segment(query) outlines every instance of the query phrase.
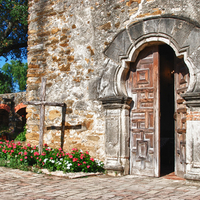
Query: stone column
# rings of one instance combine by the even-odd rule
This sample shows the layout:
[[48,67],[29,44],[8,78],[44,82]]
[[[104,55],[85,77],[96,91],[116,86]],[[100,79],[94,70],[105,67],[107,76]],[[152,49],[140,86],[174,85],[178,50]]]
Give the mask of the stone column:
[[117,175],[128,174],[129,172],[129,112],[130,106],[129,106],[132,100],[131,98],[123,97],[108,97],[101,99],[101,100],[105,109],[105,118],[106,122],[105,133],[105,151],[106,155],[105,168],[110,175]]
[[200,93],[195,92],[193,93],[187,93],[181,96],[186,100],[186,104],[188,107],[187,113],[187,117],[186,142],[186,174],[183,176],[187,179],[196,180],[200,180]]

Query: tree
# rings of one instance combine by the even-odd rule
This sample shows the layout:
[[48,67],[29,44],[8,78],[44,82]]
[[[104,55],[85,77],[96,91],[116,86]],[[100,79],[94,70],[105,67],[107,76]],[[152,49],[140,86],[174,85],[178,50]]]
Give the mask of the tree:
[[27,37],[28,23],[27,24],[28,12],[28,0],[0,0],[0,52],[0,56],[4,56],[6,59],[9,55],[13,59],[20,59],[22,56],[26,58]]
[[10,63],[12,64],[7,63],[3,65],[2,70],[3,71],[5,75],[9,77],[9,80],[11,77],[12,83],[12,87],[13,85],[11,92],[15,92],[14,85],[14,83],[18,84],[19,88],[20,91],[24,91],[26,88],[27,73],[28,65],[27,63],[22,63],[21,61],[17,60],[11,60]]
[[12,78],[6,74],[0,71],[0,94],[9,93],[11,93],[13,91],[13,87]]

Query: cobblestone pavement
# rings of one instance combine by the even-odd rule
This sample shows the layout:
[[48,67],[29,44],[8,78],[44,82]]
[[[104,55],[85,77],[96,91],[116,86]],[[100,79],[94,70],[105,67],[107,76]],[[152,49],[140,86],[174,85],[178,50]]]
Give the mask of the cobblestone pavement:
[[142,200],[143,199],[169,199],[167,200],[187,199],[200,200],[200,182],[195,183],[182,180],[172,180],[161,178],[154,178],[130,175],[122,177],[110,177],[103,175],[84,178],[72,179],[68,179],[64,177],[59,177],[35,173],[0,167],[0,200],[18,200],[16,199],[25,200],[33,200],[52,199],[61,200],[68,199],[66,200],[95,199],[111,199],[116,200],[121,199],[125,200],[132,199]]

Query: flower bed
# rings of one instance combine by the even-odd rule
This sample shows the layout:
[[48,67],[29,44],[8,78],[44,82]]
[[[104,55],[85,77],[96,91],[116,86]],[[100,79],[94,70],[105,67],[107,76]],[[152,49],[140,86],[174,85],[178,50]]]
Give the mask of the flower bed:
[[49,147],[45,144],[41,155],[39,156],[38,147],[34,146],[33,147],[29,144],[24,146],[19,142],[15,143],[12,141],[0,141],[0,165],[14,168],[18,168],[24,170],[36,170],[40,169],[45,168],[51,171],[59,170],[66,172],[104,172],[103,166],[103,162],[96,159],[91,158],[91,157],[87,151],[85,153],[78,149],[74,148],[71,153],[67,153],[62,150],[62,148],[57,149],[53,149]]

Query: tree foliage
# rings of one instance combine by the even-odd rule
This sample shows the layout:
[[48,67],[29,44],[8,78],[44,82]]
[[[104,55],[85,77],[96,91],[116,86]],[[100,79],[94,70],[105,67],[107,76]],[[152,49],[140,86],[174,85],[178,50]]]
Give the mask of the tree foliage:
[[20,91],[24,91],[26,89],[27,71],[28,67],[27,63],[22,63],[21,61],[17,60],[11,60],[9,65],[9,63],[4,64],[2,68],[3,73],[7,76],[10,81],[11,78],[12,82],[11,88],[12,88],[11,92],[15,92],[14,83],[19,85],[19,89]]
[[3,72],[0,71],[0,94],[9,93],[11,93],[13,91],[13,87],[12,78]]
[[27,38],[28,22],[27,24],[28,12],[28,0],[0,0],[0,52],[0,56],[4,56],[6,59],[9,55],[12,58],[21,58],[22,56],[26,57]]

